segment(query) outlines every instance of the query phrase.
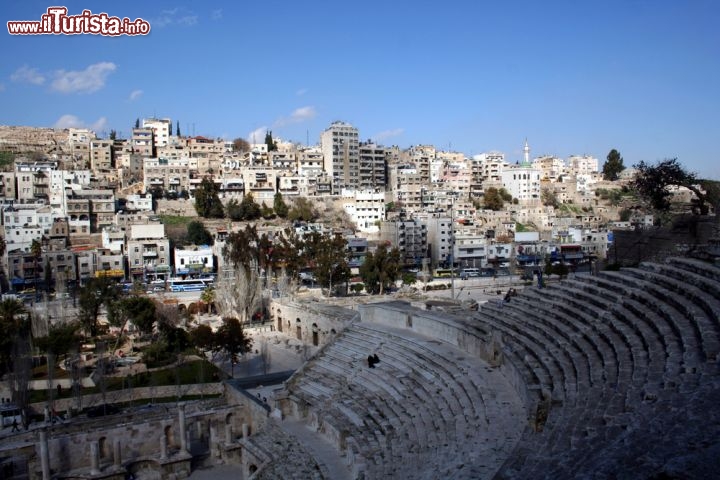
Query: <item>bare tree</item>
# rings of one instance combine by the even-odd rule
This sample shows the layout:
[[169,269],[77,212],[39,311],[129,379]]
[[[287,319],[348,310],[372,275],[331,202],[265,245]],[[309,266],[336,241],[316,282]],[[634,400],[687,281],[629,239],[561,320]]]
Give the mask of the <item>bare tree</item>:
[[239,318],[243,324],[249,322],[254,311],[261,305],[262,297],[262,283],[256,268],[246,269],[228,267],[222,271],[216,287],[215,304],[221,317],[232,317]]

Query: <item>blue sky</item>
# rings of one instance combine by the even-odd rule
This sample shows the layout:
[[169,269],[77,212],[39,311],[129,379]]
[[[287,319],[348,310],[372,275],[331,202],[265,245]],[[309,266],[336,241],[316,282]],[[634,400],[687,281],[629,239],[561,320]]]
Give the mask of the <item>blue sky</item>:
[[[149,21],[153,31],[147,36],[130,37],[72,36],[10,36],[5,29],[0,36],[0,124],[40,126],[92,125],[100,133],[114,129],[128,135],[136,118],[158,116],[180,121],[182,133],[233,138],[268,129],[287,140],[318,142],[320,132],[336,119],[358,126],[361,137],[404,147],[420,143],[461,151],[469,155],[492,150],[505,151],[508,161],[520,160],[526,136],[534,154],[590,154],[603,160],[611,148],[619,149],[627,165],[673,157],[702,176],[720,179],[720,3],[712,0],[541,1],[447,1],[443,2],[217,1],[196,2],[154,1],[95,2],[89,0],[63,3],[73,15],[84,10]],[[31,0],[2,2],[2,20],[37,20],[53,4]]]

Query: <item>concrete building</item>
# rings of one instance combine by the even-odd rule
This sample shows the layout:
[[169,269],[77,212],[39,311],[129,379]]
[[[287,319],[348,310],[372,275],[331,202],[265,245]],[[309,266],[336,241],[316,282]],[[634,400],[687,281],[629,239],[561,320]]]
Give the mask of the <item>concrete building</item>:
[[143,169],[143,181],[147,192],[154,188],[161,188],[164,192],[172,191],[174,192],[189,191],[190,187],[190,176],[189,159],[185,158],[176,159],[154,158],[145,158]]
[[427,237],[428,249],[430,253],[430,260],[433,267],[449,264],[452,260],[452,252],[453,226],[450,217],[430,217],[425,220],[427,228]]
[[165,236],[164,225],[157,223],[137,225],[130,225],[130,233],[127,243],[128,266],[131,279],[143,281],[160,280],[168,279],[170,275],[170,248],[169,241]]
[[358,230],[367,233],[374,233],[379,232],[379,223],[385,220],[385,194],[366,191],[343,190],[343,208],[348,214]]
[[343,189],[357,189],[359,185],[359,136],[357,128],[343,122],[335,122],[321,134],[321,147],[325,164],[325,170],[332,179],[333,183],[333,191],[339,192]]
[[420,266],[427,253],[427,226],[418,219],[414,219],[402,220],[399,219],[391,221],[385,221],[380,224],[380,240],[387,242],[399,250],[403,264],[407,266]]
[[175,275],[190,278],[197,278],[215,271],[215,265],[212,247],[205,245],[200,246],[176,247],[173,250]]
[[154,152],[153,129],[149,128],[133,128],[131,142],[133,154],[139,155],[142,157],[152,157]]
[[511,196],[518,199],[521,204],[525,204],[532,205],[540,202],[541,190],[541,171],[532,167],[528,164],[523,164],[519,166],[513,166],[504,170],[501,174],[502,185]]
[[373,190],[377,191],[385,189],[387,183],[386,172],[387,168],[386,163],[386,149],[373,143],[361,143],[359,146],[359,159],[358,182],[357,188],[364,190]]
[[114,167],[113,154],[114,150],[113,148],[114,144],[113,140],[105,140],[95,139],[90,141],[90,168],[93,170],[109,170]]
[[599,163],[598,159],[587,155],[579,156],[575,155],[568,158],[568,168],[576,175],[589,175],[598,173],[599,169]]
[[151,119],[143,119],[142,126],[143,128],[152,130],[153,134],[153,144],[155,148],[167,146],[170,136],[171,124],[171,120],[167,118],[161,119],[149,118]]

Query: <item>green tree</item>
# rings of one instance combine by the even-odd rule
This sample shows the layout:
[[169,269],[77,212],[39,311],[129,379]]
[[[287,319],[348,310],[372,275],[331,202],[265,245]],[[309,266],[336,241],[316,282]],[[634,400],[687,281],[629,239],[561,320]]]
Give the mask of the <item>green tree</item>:
[[267,206],[264,201],[260,207],[260,209],[261,217],[266,220],[270,220],[275,218],[276,217],[275,213],[271,207]]
[[234,152],[242,153],[249,152],[251,148],[249,142],[246,140],[242,138],[235,138],[232,143],[233,148],[232,146]]
[[504,202],[499,190],[493,187],[489,187],[484,193],[483,201],[485,209],[496,211],[500,210],[504,207]]
[[137,118],[135,124],[135,129],[140,128],[140,120],[141,119]]
[[91,278],[80,290],[78,298],[79,314],[79,318],[81,325],[87,334],[94,337],[99,333],[97,320],[103,305],[110,310],[111,306],[120,296],[120,292],[115,282],[108,277]]
[[219,187],[211,178],[205,177],[201,182],[195,192],[195,208],[199,216],[207,218],[223,218],[224,214],[223,207],[219,197]]
[[0,301],[0,376],[5,373],[11,370],[13,364],[12,359],[13,346],[18,336],[27,327],[27,311],[22,302],[12,299]]
[[217,340],[215,334],[209,325],[201,324],[190,331],[190,336],[192,343],[200,352],[204,353],[216,350]]
[[42,255],[42,245],[39,240],[35,239],[31,241],[30,252],[33,258],[34,266],[34,285],[37,292],[38,288],[38,274],[39,272],[38,263]]
[[122,326],[116,324],[116,326],[121,326],[122,329],[126,321],[130,321],[139,331],[145,334],[150,334],[157,319],[155,303],[147,297],[139,296],[131,296],[122,299],[114,303],[109,309],[111,313],[110,316],[122,320]]
[[313,205],[306,197],[297,197],[294,202],[294,206],[290,210],[287,217],[292,221],[303,221],[312,222],[318,218],[318,214]]
[[216,294],[214,286],[209,286],[203,290],[200,296],[200,300],[206,307],[206,312],[209,313],[213,310],[213,302],[214,304]]
[[544,206],[551,206],[558,209],[559,203],[556,193],[552,189],[548,188],[543,188],[541,192],[541,200]]
[[[319,284],[328,288],[332,296],[333,287],[348,281],[350,277],[350,269],[347,262],[346,250],[347,246],[347,242],[340,234],[332,236],[327,234],[319,236],[319,240],[310,250],[314,250],[313,255],[307,252],[309,263],[314,263],[314,274]],[[318,238],[314,234],[310,237]],[[305,246],[310,245],[306,242]]]
[[180,120],[176,121],[176,135],[177,137],[181,137],[181,133],[179,121]]
[[605,164],[603,166],[603,179],[607,181],[615,181],[619,178],[619,174],[626,168],[623,164],[623,159],[619,152],[615,149],[612,149],[607,155]]
[[503,187],[502,187],[497,191],[504,202],[509,202],[514,201],[514,203],[517,203],[510,193]]
[[684,187],[692,191],[696,197],[693,206],[693,211],[702,215],[707,215],[709,211],[706,194],[698,188],[699,181],[695,174],[685,170],[676,159],[668,159],[653,165],[647,164],[643,161],[633,167],[637,169],[636,175],[629,187],[642,199],[648,202],[653,209],[660,211],[668,211],[671,205],[670,201],[671,193],[667,187]]
[[255,220],[261,217],[261,208],[255,201],[252,193],[247,193],[243,198],[239,205],[239,220],[248,221]]
[[188,241],[195,245],[213,245],[214,241],[212,236],[203,223],[199,221],[191,221],[187,226],[187,235]]
[[396,247],[389,251],[385,244],[381,244],[374,253],[369,252],[359,270],[367,291],[372,294],[382,294],[384,290],[390,287],[400,277],[400,252]]
[[238,357],[250,351],[252,344],[252,339],[246,336],[241,324],[237,318],[229,318],[227,317],[222,319],[223,323],[218,329],[216,333],[216,348],[225,353],[230,358],[232,371],[231,376],[234,376],[234,365],[239,359]]
[[78,324],[74,323],[69,323],[65,324],[60,324],[51,326],[47,336],[34,339],[34,344],[38,347],[40,351],[53,354],[59,358],[72,351],[77,351],[80,345],[81,338],[78,334]]
[[268,152],[275,151],[277,151],[278,147],[277,148],[277,143],[273,140],[272,131],[267,131],[266,134],[265,139],[265,143],[267,147]]
[[117,139],[117,131],[113,129],[111,129],[109,135],[109,139],[114,141],[115,140]]
[[273,208],[278,217],[284,219],[288,217],[289,209],[287,205],[284,201],[282,194],[278,191],[274,197]]

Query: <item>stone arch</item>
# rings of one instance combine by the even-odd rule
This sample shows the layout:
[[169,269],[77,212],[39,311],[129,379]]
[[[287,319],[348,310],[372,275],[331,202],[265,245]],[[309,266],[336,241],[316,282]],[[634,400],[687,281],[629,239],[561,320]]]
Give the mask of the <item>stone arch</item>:
[[258,471],[258,467],[254,464],[250,464],[248,468],[248,471],[251,475]]
[[312,340],[313,346],[318,346],[319,344],[319,329],[316,323],[313,323],[311,327],[312,335]]
[[225,416],[225,424],[231,424],[234,417],[233,413],[231,412]]

